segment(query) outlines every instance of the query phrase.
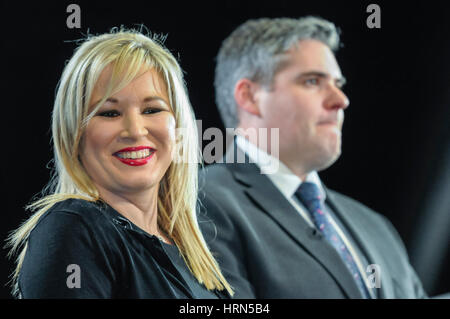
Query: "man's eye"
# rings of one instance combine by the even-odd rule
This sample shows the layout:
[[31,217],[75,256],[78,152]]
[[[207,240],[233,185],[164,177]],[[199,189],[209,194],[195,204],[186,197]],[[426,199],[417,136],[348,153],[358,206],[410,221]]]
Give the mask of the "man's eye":
[[307,85],[318,85],[319,83],[319,79],[315,78],[309,78],[307,79],[303,82]]
[[98,116],[109,117],[116,117],[120,115],[120,113],[118,111],[114,110],[107,110],[109,111],[105,111],[98,113]]

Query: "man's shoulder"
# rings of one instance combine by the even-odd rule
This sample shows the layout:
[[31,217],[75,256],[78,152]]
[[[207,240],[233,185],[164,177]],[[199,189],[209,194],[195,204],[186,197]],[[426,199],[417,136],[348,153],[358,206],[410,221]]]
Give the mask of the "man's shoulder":
[[359,201],[349,196],[337,191],[327,188],[327,193],[328,193],[331,200],[337,201],[342,205],[349,207],[357,208],[359,211],[363,211],[365,213],[370,214],[381,215],[373,209]]
[[229,168],[226,163],[217,163],[206,166],[200,170],[200,174],[203,176],[207,176],[209,178],[222,178],[229,177],[233,176]]
[[229,166],[225,163],[219,163],[215,164],[209,165],[200,170],[199,175],[199,185],[201,189],[204,188],[208,189],[213,188],[215,189],[220,188],[228,189],[231,184],[237,183]]
[[327,189],[327,192],[332,203],[337,204],[342,208],[345,208],[345,214],[354,214],[349,218],[356,218],[359,220],[363,220],[366,224],[373,225],[382,225],[382,229],[387,230],[390,232],[394,229],[391,223],[387,217],[371,208],[365,204],[349,196],[336,191],[335,190]]
[[240,214],[242,209],[242,205],[248,201],[245,192],[246,187],[234,175],[233,169],[227,163],[220,163],[207,166],[200,171],[199,180],[199,191],[198,196],[202,209],[206,209],[208,215],[215,214],[222,214],[231,215]]

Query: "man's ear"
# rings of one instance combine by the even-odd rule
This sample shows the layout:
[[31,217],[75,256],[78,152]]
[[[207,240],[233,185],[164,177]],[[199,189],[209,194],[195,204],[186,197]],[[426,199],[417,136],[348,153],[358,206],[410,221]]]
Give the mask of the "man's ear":
[[237,104],[240,109],[245,112],[258,116],[260,116],[260,112],[255,92],[260,88],[258,84],[248,79],[244,78],[238,81],[235,86],[234,91],[234,97]]

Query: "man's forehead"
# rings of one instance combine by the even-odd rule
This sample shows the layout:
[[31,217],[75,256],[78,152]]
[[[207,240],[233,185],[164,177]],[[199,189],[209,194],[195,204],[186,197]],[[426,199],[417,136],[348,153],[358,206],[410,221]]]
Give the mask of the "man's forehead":
[[318,72],[326,74],[334,78],[342,78],[342,73],[337,61],[331,49],[326,45],[318,40],[310,39],[301,40],[289,50],[287,52],[286,59],[287,64],[301,73]]

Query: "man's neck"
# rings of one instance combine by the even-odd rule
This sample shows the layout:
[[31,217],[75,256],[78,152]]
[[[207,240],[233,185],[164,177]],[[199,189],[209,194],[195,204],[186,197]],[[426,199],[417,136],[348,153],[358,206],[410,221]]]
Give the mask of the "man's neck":
[[[308,174],[312,172],[305,169],[300,165],[293,165],[288,161],[280,159],[279,152],[271,153],[273,152],[268,151],[266,147],[261,147],[251,138],[247,138],[246,136],[236,135],[236,142],[239,147],[247,154],[252,161],[258,164],[264,174],[269,174],[277,172],[281,169],[285,171],[295,175],[303,181],[307,178]],[[263,143],[265,146],[269,143]]]

